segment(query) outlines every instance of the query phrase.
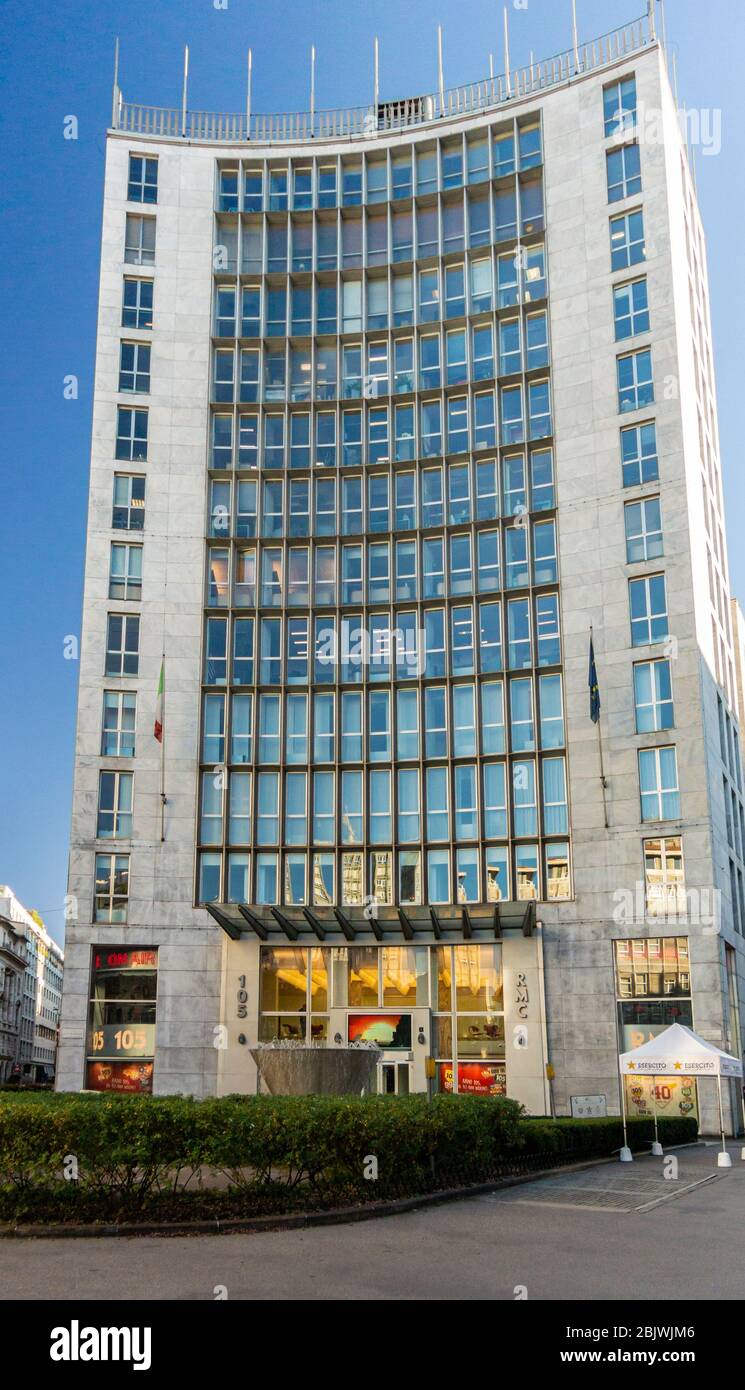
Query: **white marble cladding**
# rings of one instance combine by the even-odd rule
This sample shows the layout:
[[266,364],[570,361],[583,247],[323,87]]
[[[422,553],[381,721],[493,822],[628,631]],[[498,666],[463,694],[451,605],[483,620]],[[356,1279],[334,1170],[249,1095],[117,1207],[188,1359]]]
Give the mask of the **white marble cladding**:
[[[513,106],[509,114],[542,111],[563,629],[575,899],[561,906],[539,905],[544,925],[548,1044],[558,1113],[567,1113],[571,1094],[606,1092],[610,1111],[618,1111],[613,938],[666,934],[690,935],[695,1027],[721,1041],[725,1008],[722,937],[737,947],[740,972],[745,971],[741,938],[732,929],[707,599],[698,528],[699,471],[680,182],[680,143],[660,51],[653,47],[609,68]],[[70,884],[78,902],[78,924],[69,928],[58,1084],[81,1086],[90,942],[160,946],[155,1091],[214,1092],[217,1071],[211,1030],[221,1019],[220,974],[225,945],[206,913],[193,907],[193,892],[210,333],[211,253],[215,166],[250,154],[285,158],[308,153],[307,147],[214,146],[136,139],[120,134],[108,138],[89,523]],[[136,682],[103,679],[121,290],[127,167],[129,150],[160,154],[152,373],[143,589],[140,673]],[[135,818],[129,922],[126,928],[91,926],[96,794],[103,687],[138,688]],[[634,733],[632,664],[660,648],[631,648],[627,578],[659,568],[666,572],[671,631],[677,642],[674,664],[675,731],[641,737]],[[614,920],[615,892],[644,883],[642,840],[661,832],[682,834],[687,887],[701,890],[719,886],[724,896],[722,935],[705,931],[703,925]],[[626,565],[619,425],[656,419],[665,556],[653,565]],[[608,205],[602,115],[602,86],[633,71],[641,105],[665,111],[665,143],[642,143],[642,194],[626,202]],[[652,343],[655,407],[620,419],[617,407],[612,285],[641,272],[648,278],[652,333],[623,346]],[[636,749],[672,741],[677,745],[683,818],[680,823],[641,827]],[[645,210],[646,265],[610,274],[609,216],[639,206]],[[159,843],[159,750],[151,735],[162,640],[166,642],[166,840]],[[600,685],[609,828],[604,830],[597,733],[588,713],[588,630],[593,623]],[[438,136],[484,124],[484,117],[442,121]],[[432,140],[433,130],[405,131],[406,144]],[[347,153],[347,143],[322,142],[314,153]],[[702,1094],[705,1123],[713,1123],[709,1096]],[[373,142],[381,149],[399,143],[393,136]]]
[[[680,142],[664,69],[657,50],[630,60],[625,70],[635,72],[639,108],[664,112],[664,141],[641,140],[642,193],[622,202],[607,204],[605,153],[617,141],[602,139],[602,76],[572,86],[544,103],[543,122],[561,588],[575,901],[561,910],[540,909],[546,928],[546,976],[549,1052],[557,1073],[555,1092],[559,1111],[566,1111],[570,1094],[592,1088],[618,1100],[612,938],[683,933],[691,938],[694,1025],[716,1041],[723,1042],[722,938],[743,948],[733,926],[723,862],[723,815],[712,816],[715,781],[708,766],[719,757],[714,684],[711,675],[709,600],[699,538],[700,469],[693,378],[680,175]],[[666,574],[675,706],[675,730],[639,736],[634,732],[633,661],[662,654],[660,646],[631,648],[628,578],[661,570]],[[686,888],[723,891],[722,934],[693,921],[679,926],[619,917],[616,890],[634,888],[644,880],[643,838],[682,833]],[[682,820],[662,825],[641,826],[637,749],[671,743],[677,748]],[[665,554],[659,561],[627,565],[623,506],[628,497],[660,492]],[[623,492],[620,457],[619,427],[652,418],[656,420],[661,482]],[[618,416],[615,358],[621,350],[652,345],[655,406]],[[618,346],[614,338],[612,285],[642,274],[647,276],[652,331]],[[647,253],[645,264],[611,274],[609,216],[643,207]],[[588,652],[591,623],[600,685],[608,828],[604,824],[597,729],[589,719]],[[702,1095],[707,1122],[712,1098]]]
[[[78,1088],[82,1082],[90,942],[160,947],[156,1090],[208,1093],[215,1072],[212,1030],[217,1020],[221,942],[208,914],[193,907],[194,859],[202,626],[212,271],[214,156],[211,150],[109,138],[107,148],[88,527],[69,885],[76,919],[66,930],[73,968],[64,999],[58,1085]],[[95,841],[99,768],[122,763],[100,758],[103,689],[137,691],[136,757],[133,761],[135,837],[129,842]],[[131,851],[130,900],[127,927],[91,925],[95,852]],[[141,614],[139,676],[119,679],[103,675],[108,611]],[[142,604],[108,601],[110,542],[141,539],[144,545]],[[114,472],[146,474],[145,530],[141,534],[111,531]],[[117,402],[149,408],[148,460],[130,464],[114,460]],[[125,337],[152,342],[151,393],[127,398],[118,394],[119,343]],[[154,279],[154,328],[150,331],[123,330],[120,323],[124,274]],[[152,207],[126,202],[129,152],[159,155],[158,202]],[[126,213],[156,216],[155,265],[136,267],[124,262]],[[162,651],[165,655],[165,840],[160,839],[160,748],[153,735],[155,701]],[[175,1024],[181,1008],[183,1029]]]

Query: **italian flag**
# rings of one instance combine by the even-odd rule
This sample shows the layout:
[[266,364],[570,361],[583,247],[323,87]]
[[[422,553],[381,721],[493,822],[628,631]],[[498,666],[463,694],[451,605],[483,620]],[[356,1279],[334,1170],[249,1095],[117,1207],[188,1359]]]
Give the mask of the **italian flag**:
[[162,743],[163,735],[164,707],[164,657],[161,666],[157,690],[155,714],[154,729],[154,736],[156,740]]

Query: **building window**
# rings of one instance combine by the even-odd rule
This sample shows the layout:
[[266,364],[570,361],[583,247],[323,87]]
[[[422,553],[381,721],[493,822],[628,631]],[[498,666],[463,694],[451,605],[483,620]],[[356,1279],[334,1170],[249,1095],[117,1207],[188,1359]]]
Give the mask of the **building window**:
[[123,281],[122,328],[151,329],[153,325],[153,281],[125,276]]
[[643,840],[645,872],[646,904],[648,913],[653,916],[674,916],[686,912],[685,880],[682,853],[682,842],[679,836]]
[[634,664],[634,692],[636,733],[644,733],[658,731],[674,727],[674,710],[672,694],[671,663],[666,659]]
[[129,883],[130,855],[97,854],[95,858],[94,922],[119,923],[126,921],[129,895]]
[[156,226],[155,218],[131,214],[126,214],[124,262],[128,264],[141,265],[153,265],[155,261],[155,248]]
[[663,539],[659,497],[651,497],[635,502],[626,502],[624,510],[627,562],[632,563],[660,557],[663,553]]
[[120,352],[119,391],[148,393],[150,389],[150,371],[151,349],[149,344],[125,341],[120,344]]
[[112,543],[110,556],[109,599],[136,601],[141,600],[142,580],[142,546]]
[[158,159],[130,154],[129,159],[129,174],[127,192],[127,201],[142,203],[153,204],[157,203]]
[[617,342],[650,330],[650,319],[648,302],[647,279],[643,278],[614,287],[613,293],[615,336]]
[[104,691],[101,748],[101,755],[113,757],[134,757],[135,749],[136,694],[130,692],[112,691]]
[[647,348],[617,358],[618,410],[623,413],[641,408],[654,402],[654,394],[651,349]]
[[[619,1000],[648,999],[668,999],[685,1000],[691,997],[691,977],[688,939],[684,937],[652,937],[643,939],[621,940],[614,942],[617,993]],[[676,1018],[690,1027],[691,1019],[690,1008],[677,1010],[669,1019],[659,1019],[661,1026],[655,1030],[660,1031]],[[647,1037],[636,1040],[623,1039],[626,1047],[640,1046]],[[677,842],[674,838],[664,842],[672,846]],[[651,845],[660,845],[662,841],[647,841]]]
[[677,820],[680,816],[680,800],[678,784],[676,749],[671,746],[642,750],[638,752],[642,821]]
[[611,267],[613,272],[631,268],[634,265],[644,262],[646,256],[643,211],[637,210],[610,219]]
[[129,772],[102,771],[99,776],[98,816],[96,833],[98,838],[130,838],[132,831],[132,814],[133,774]]
[[623,487],[637,486],[649,482],[657,481],[659,474],[655,422],[648,422],[643,424],[624,428],[620,431]]
[[95,946],[93,950],[90,991],[85,1089],[98,1091],[148,1093],[152,1091],[155,1039],[158,949]]
[[105,674],[115,676],[130,676],[138,674],[139,652],[139,615],[109,614],[107,621],[107,636]]
[[144,475],[114,474],[112,521],[112,529],[143,531],[144,519],[145,479]]
[[116,460],[133,461],[143,461],[147,459],[148,437],[148,411],[144,409],[137,409],[119,406],[117,413],[117,428],[115,454]]
[[606,138],[631,131],[635,128],[637,101],[635,76],[631,75],[611,84],[603,89],[604,133]]
[[606,155],[608,202],[616,202],[641,192],[640,146],[636,143],[631,143],[614,150],[608,151]]
[[629,591],[632,646],[645,645],[663,640],[669,634],[666,594],[665,576],[661,574],[629,580]]
[[[614,946],[620,1051],[630,1051],[655,1038],[675,1021],[692,1028],[691,978],[687,938],[670,936],[616,941]],[[681,1074],[674,1077],[657,1078],[633,1076],[625,1077],[627,1113],[651,1119],[663,1101],[666,1114],[697,1117],[697,1098],[695,1078]]]

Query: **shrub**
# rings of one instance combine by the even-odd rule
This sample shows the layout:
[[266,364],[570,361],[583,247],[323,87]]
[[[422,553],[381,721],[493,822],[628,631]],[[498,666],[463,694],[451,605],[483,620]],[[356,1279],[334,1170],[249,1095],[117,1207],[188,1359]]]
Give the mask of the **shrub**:
[[[421,1193],[584,1158],[607,1156],[622,1143],[621,1120],[555,1120],[525,1117],[515,1100],[463,1096],[358,1098],[237,1096],[197,1101],[187,1097],[0,1095],[0,1220],[187,1220],[215,1214],[225,1217],[249,1213],[315,1209]],[[664,1120],[659,1122],[663,1142],[673,1143],[696,1137],[695,1120]],[[652,1121],[629,1120],[630,1143],[637,1148],[653,1136]]]

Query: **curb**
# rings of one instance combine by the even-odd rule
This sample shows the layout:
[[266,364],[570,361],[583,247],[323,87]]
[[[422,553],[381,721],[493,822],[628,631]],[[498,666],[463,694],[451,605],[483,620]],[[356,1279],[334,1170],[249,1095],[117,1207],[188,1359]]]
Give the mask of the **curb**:
[[[59,1225],[28,1224],[22,1225],[0,1224],[0,1239],[45,1238],[49,1239],[118,1237],[211,1235],[286,1230],[346,1224],[406,1213],[452,1201],[474,1198],[548,1177],[556,1173],[576,1172],[619,1161],[611,1156],[563,1165],[477,1184],[360,1206],[334,1208],[324,1211],[207,1220],[190,1222]],[[684,1148],[705,1147],[699,1140],[688,1144],[671,1145],[666,1152]],[[639,1157],[647,1156],[644,1151],[637,1151]]]

